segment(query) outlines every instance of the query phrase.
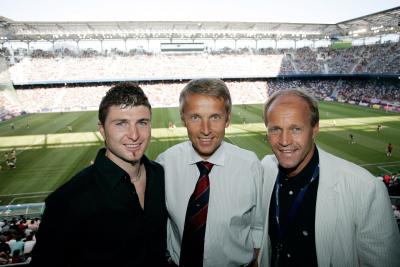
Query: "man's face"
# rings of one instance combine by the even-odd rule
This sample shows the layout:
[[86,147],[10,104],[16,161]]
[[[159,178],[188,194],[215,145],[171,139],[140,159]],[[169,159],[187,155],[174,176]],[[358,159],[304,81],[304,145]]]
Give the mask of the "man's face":
[[192,143],[194,148],[201,157],[206,160],[215,152],[220,145],[225,135],[225,128],[229,127],[230,115],[226,112],[223,99],[215,97],[198,94],[192,94],[188,96],[187,95],[186,104],[183,108],[183,122],[187,129],[189,138]]
[[148,107],[142,105],[138,106],[122,108],[116,105],[109,108],[107,117],[104,124],[99,123],[99,130],[105,141],[106,147],[106,156],[120,167],[136,163],[141,159],[147,147],[151,137],[151,113]]
[[311,126],[310,115],[310,110],[306,102],[301,97],[293,95],[281,96],[274,101],[267,112],[266,116],[267,120],[267,128],[268,140],[272,149],[278,160],[281,167],[286,168],[288,176],[293,176],[299,173],[305,167],[312,157],[314,149],[314,140],[319,130],[319,125]]

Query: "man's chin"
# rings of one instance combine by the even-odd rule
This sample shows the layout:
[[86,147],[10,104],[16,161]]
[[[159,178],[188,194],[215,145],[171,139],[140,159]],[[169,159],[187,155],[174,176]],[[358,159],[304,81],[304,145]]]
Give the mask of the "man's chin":
[[280,166],[286,170],[293,170],[297,168],[298,164],[294,163],[296,162],[291,161],[279,160],[278,158],[279,164]]
[[138,153],[133,154],[135,155],[129,155],[124,158],[125,161],[131,164],[135,164],[139,162],[143,155],[144,154]]

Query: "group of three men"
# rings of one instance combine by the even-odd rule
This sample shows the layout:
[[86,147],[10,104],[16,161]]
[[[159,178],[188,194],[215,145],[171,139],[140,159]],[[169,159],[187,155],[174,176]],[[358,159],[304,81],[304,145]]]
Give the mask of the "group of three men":
[[181,119],[187,130],[189,140],[171,147],[159,155],[155,162],[148,159],[144,154],[151,137],[151,105],[143,92],[136,84],[124,83],[112,87],[102,100],[99,110],[99,129],[105,141],[105,147],[99,151],[94,164],[83,170],[48,197],[31,262],[31,266],[182,266],[186,267],[281,266],[400,266],[400,242],[399,233],[384,184],[360,167],[325,152],[314,143],[319,130],[319,115],[317,102],[309,95],[299,90],[283,90],[272,95],[265,104],[264,117],[269,143],[275,155],[268,155],[260,162],[254,153],[224,141],[226,128],[230,125],[232,101],[225,82],[218,79],[197,79],[189,82],[182,91],[179,99]]

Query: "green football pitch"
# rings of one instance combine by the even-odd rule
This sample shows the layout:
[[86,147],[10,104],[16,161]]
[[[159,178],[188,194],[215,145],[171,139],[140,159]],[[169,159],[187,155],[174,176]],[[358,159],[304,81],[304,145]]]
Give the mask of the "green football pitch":
[[[2,169],[0,171],[0,205],[43,202],[45,197],[79,171],[90,164],[94,158],[98,149],[103,145],[102,139],[97,130],[97,111],[92,111],[82,112],[31,114],[22,116],[0,123],[0,161]],[[320,102],[320,132],[317,139],[317,143],[321,148],[364,167],[377,176],[387,173],[400,172],[400,114],[339,103]],[[233,113],[232,122],[226,132],[226,141],[255,152],[260,159],[266,154],[272,153],[265,139],[266,130],[262,118],[262,104],[256,105],[238,105],[233,107]],[[152,159],[167,148],[177,143],[187,139],[186,130],[181,124],[177,108],[154,108],[153,112],[152,129],[152,140],[146,154]],[[17,161],[15,170],[6,167],[4,153],[16,149]],[[394,147],[392,158],[387,158],[385,150],[389,141]],[[349,133],[354,134],[355,144],[350,144]],[[168,129],[168,122],[173,122],[177,128]],[[377,132],[377,124],[383,125],[381,132]],[[72,128],[71,132],[68,126]]]

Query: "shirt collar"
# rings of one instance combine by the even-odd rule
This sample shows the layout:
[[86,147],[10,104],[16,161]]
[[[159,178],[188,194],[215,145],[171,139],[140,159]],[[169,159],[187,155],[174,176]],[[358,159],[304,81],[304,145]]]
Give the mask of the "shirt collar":
[[[206,161],[211,163],[215,165],[224,166],[225,161],[225,157],[226,145],[224,141],[222,141],[220,145],[214,153]],[[190,165],[195,164],[195,163],[200,161],[204,161],[204,159],[199,155],[198,154],[193,147],[193,144],[189,141],[188,140],[189,152],[189,156],[187,159],[187,164]]]
[[[99,177],[108,187],[113,188],[123,179],[127,179],[130,180],[129,174],[121,168],[111,160],[105,155],[107,149],[103,148],[99,150],[94,163],[94,167],[98,170],[100,174]],[[146,167],[149,161],[144,154],[141,160]],[[146,170],[147,172],[147,167]]]

